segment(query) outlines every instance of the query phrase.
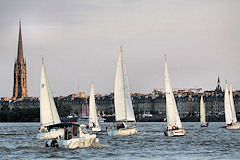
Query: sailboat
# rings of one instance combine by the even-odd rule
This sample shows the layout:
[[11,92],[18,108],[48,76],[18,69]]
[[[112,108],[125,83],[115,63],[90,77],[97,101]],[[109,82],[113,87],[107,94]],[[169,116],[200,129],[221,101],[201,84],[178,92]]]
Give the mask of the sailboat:
[[116,122],[115,126],[113,126],[111,130],[108,131],[108,135],[126,136],[130,135],[137,134],[137,130],[136,125],[131,122],[136,122],[131,99],[130,94],[126,69],[123,59],[123,53],[122,48],[121,46],[120,54],[117,65],[115,79],[114,97],[115,113]]
[[61,123],[56,106],[52,95],[50,89],[49,84],[47,78],[44,62],[42,58],[42,68],[41,75],[40,94],[40,129],[37,135],[37,137],[40,141],[41,140],[53,139],[59,136],[63,136],[64,132],[64,130],[62,129],[57,129],[52,127],[52,125],[58,124]]
[[41,75],[40,96],[40,120],[41,124],[40,129],[37,136],[39,140],[47,140],[46,143],[46,147],[56,147],[73,149],[76,148],[83,148],[91,146],[94,143],[98,143],[98,139],[95,134],[91,135],[86,132],[86,125],[82,125],[74,123],[61,123],[58,113],[57,109],[50,91],[49,83],[48,82],[44,63],[42,59],[42,71]]
[[203,96],[201,96],[200,105],[200,117],[201,127],[208,127],[208,122],[206,122],[206,116],[205,105],[203,100]]
[[226,124],[226,128],[229,129],[240,129],[240,123],[238,122],[237,121],[235,109],[233,98],[232,87],[232,85],[230,85],[230,96],[229,94],[227,85],[227,81],[226,83],[224,99],[225,116]]
[[175,136],[183,136],[186,134],[186,130],[182,127],[182,125],[178,112],[175,99],[173,93],[170,81],[170,77],[168,71],[168,67],[166,59],[166,54],[165,56],[165,82],[166,106],[167,124],[167,129],[164,130],[165,137],[166,136],[172,137]]
[[89,101],[89,130],[94,131],[92,132],[97,132],[101,131],[101,127],[98,122],[98,120],[96,108],[95,98],[94,91],[94,84],[92,84],[91,89],[91,91]]

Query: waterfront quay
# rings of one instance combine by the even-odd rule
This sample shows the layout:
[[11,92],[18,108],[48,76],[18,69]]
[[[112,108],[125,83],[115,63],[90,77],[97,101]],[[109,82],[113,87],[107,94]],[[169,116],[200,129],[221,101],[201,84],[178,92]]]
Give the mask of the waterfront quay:
[[[206,108],[207,117],[209,121],[224,121],[224,93],[221,91],[219,92],[215,90],[211,91],[206,91],[202,92],[189,90],[175,90],[174,94],[176,102],[180,116],[183,121],[198,121],[199,119],[200,98],[203,96]],[[166,116],[166,104],[165,92],[161,90],[154,89],[152,93],[148,94],[134,93],[131,94],[132,102],[137,121],[163,121]],[[56,97],[54,99],[57,105],[68,105],[71,109],[70,114],[80,117],[87,114],[88,112],[89,97],[83,93],[78,94],[72,94],[68,96],[64,96]],[[99,94],[95,95],[97,109],[98,115],[107,118],[107,121],[112,121],[114,116],[114,93],[108,93],[110,94],[102,95]],[[40,102],[38,97],[26,97],[22,99],[14,100],[6,97],[2,97],[0,101],[0,107],[2,110],[3,106],[11,108],[9,109],[18,108],[39,108]],[[233,96],[234,94],[234,101],[236,112],[239,119],[240,117],[240,90],[235,90]]]

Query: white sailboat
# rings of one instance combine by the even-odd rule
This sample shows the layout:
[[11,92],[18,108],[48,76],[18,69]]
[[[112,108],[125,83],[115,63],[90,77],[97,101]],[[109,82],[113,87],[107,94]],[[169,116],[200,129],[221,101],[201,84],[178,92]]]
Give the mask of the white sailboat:
[[224,99],[225,114],[226,126],[227,129],[240,129],[240,123],[237,122],[236,114],[235,109],[233,98],[232,89],[232,85],[230,85],[230,96],[229,94],[227,85],[227,81],[226,83]]
[[97,139],[95,134],[93,135],[88,134],[86,130],[86,126],[73,123],[61,123],[55,104],[52,96],[50,90],[46,74],[44,62],[42,60],[41,86],[40,84],[40,118],[41,126],[40,130],[37,135],[38,139],[43,140],[47,140],[46,143],[46,147],[53,147],[68,148],[72,149],[80,147],[81,148],[89,147],[90,146],[94,143],[98,143],[98,139]]
[[166,104],[167,125],[167,129],[164,132],[165,136],[170,136],[168,137],[177,136],[184,136],[186,133],[185,129],[182,126],[182,125],[178,112],[175,100],[172,89],[170,81],[170,77],[168,71],[168,67],[166,59],[166,54],[165,56],[165,80]]
[[89,101],[89,130],[94,131],[92,132],[97,132],[101,131],[101,127],[98,122],[98,120],[96,108],[95,98],[94,91],[94,84],[92,84],[90,96]]
[[126,136],[130,135],[137,134],[137,130],[136,125],[130,122],[136,122],[132,104],[132,101],[130,95],[128,82],[125,64],[124,65],[122,48],[121,46],[120,54],[117,65],[116,72],[115,80],[114,97],[115,111],[116,125],[110,130],[108,132],[109,135]]
[[200,117],[201,127],[208,127],[208,122],[206,122],[206,116],[205,105],[203,100],[203,96],[201,96],[200,105]]
[[60,123],[61,123],[55,103],[51,93],[45,69],[45,65],[42,58],[42,68],[41,75],[40,94],[40,129],[37,135],[37,138],[41,140],[53,139],[59,136],[62,136],[64,133],[63,129],[56,129],[50,126]]

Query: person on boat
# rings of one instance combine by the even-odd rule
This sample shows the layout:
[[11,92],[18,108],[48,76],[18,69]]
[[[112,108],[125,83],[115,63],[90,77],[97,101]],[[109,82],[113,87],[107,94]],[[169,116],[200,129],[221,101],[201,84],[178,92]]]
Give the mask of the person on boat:
[[180,128],[178,126],[174,126],[173,125],[172,130],[178,130]]
[[167,120],[167,118],[165,118],[164,117],[163,122],[166,122]]
[[227,124],[226,127],[234,125],[231,123],[229,124]]
[[117,125],[117,129],[125,128],[125,125],[123,121],[122,123]]
[[73,127],[73,136],[77,136],[77,128],[75,127]]
[[94,122],[92,122],[93,126],[94,129],[96,126]]
[[112,129],[108,126],[106,126],[106,131],[110,131]]
[[71,127],[68,127],[67,130],[68,134],[67,139],[71,139],[72,137],[72,132]]

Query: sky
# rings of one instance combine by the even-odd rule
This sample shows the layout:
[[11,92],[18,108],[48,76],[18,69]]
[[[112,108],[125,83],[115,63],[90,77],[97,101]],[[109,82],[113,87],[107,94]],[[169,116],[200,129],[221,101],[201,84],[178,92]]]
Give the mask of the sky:
[[218,74],[221,81],[221,85],[225,88],[225,79],[232,83],[234,90],[240,89],[240,69],[239,65],[240,55],[240,1],[236,0],[123,0],[8,0],[0,0],[0,97],[12,97],[14,64],[17,54],[18,32],[19,19],[21,18],[22,24],[23,50],[27,65],[27,79],[29,96],[39,96],[40,91],[41,57],[44,57],[45,64],[51,91],[54,96],[66,96],[74,93],[83,92],[90,93],[91,83],[95,83],[95,93],[106,94],[113,92],[116,66],[118,57],[120,53],[120,46],[123,45],[123,55],[127,69],[131,92],[138,93],[150,93],[155,88],[164,88],[164,53],[167,58],[172,88],[191,88],[198,87],[208,91],[216,88]]

